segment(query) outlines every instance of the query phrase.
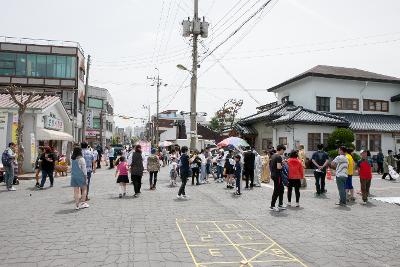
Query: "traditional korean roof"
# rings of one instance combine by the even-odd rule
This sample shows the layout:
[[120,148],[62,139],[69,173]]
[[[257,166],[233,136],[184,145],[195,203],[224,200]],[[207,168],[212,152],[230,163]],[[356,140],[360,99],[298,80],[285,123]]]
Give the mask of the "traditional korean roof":
[[349,68],[332,66],[322,65],[318,65],[298,75],[283,82],[268,89],[269,92],[272,92],[284,86],[307,77],[313,76],[314,77],[322,77],[326,78],[345,79],[350,80],[369,81],[387,83],[391,83],[400,84],[400,78],[389,76],[367,71],[362,70],[354,68]]
[[256,129],[251,126],[247,125],[243,125],[236,123],[232,128],[241,134],[246,135],[256,135],[258,134]]
[[392,97],[391,96],[391,101],[394,102],[400,101],[400,94],[396,95]]
[[279,117],[285,113],[287,107],[296,107],[290,102],[285,102],[285,103],[274,105],[269,108],[247,117],[240,120],[239,124],[243,125],[247,125],[251,123],[265,120],[266,118],[275,117]]
[[391,115],[371,114],[366,114],[344,113],[335,113],[335,115],[339,116],[347,120],[350,124],[349,128],[355,131],[365,131],[386,132],[400,132],[400,116]]
[[299,107],[290,107],[286,108],[286,113],[278,118],[267,121],[267,124],[284,124],[288,123],[293,124],[293,123],[306,124],[330,125],[332,125],[345,127],[349,127],[349,122],[345,119],[341,117],[327,113],[314,111],[298,106]]
[[[30,109],[45,109],[49,107],[55,103],[60,100],[59,97],[55,96],[44,96],[44,98],[33,103],[28,105],[29,110]],[[13,109],[17,109],[18,107],[16,103],[12,100],[9,94],[0,94],[0,108]],[[25,100],[30,96],[26,95],[23,95],[23,101],[27,101]],[[20,96],[16,96],[18,97],[19,100]]]

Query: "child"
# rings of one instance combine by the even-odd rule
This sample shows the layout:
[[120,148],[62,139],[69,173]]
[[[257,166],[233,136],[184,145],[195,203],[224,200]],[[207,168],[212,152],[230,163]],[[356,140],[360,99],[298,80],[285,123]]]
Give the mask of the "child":
[[128,173],[128,165],[124,156],[122,156],[119,158],[119,162],[116,168],[116,170],[115,177],[119,177],[117,179],[117,183],[119,183],[120,187],[119,199],[120,198],[125,197],[126,195],[126,184],[130,183],[129,182]]
[[171,159],[172,163],[169,165],[170,169],[170,183],[171,187],[175,187],[177,185],[176,180],[178,174],[177,173],[177,168],[178,166],[177,161],[175,157],[171,157]]
[[362,196],[362,200],[363,200],[362,204],[367,204],[368,200],[370,185],[371,185],[372,173],[372,162],[369,158],[368,160],[368,155],[367,151],[362,150],[360,153],[362,159],[358,161],[357,166],[359,174]]
[[235,164],[234,169],[236,184],[236,190],[235,195],[241,195],[240,189],[241,187],[241,177],[242,169],[240,159],[241,161],[241,157],[240,155],[236,155],[235,158]]

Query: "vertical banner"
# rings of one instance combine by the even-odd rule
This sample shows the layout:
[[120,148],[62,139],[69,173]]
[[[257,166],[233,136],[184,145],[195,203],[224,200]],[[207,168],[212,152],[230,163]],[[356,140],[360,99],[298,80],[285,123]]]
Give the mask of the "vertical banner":
[[8,120],[8,113],[6,112],[0,112],[0,148],[4,149],[7,145],[7,138],[8,126],[7,128]]
[[34,133],[31,133],[30,135],[31,157],[31,163],[34,164],[36,160],[36,142]]
[[86,122],[87,128],[92,129],[93,127],[93,110],[87,110],[86,115]]
[[67,154],[68,142],[69,141],[62,141],[62,148],[61,153],[62,155],[66,155]]
[[13,113],[13,117],[12,130],[12,142],[17,143],[17,136],[18,120],[18,113]]
[[136,144],[141,146],[143,155],[143,164],[145,169],[147,169],[147,159],[151,152],[151,143],[146,141],[140,141],[136,143]]

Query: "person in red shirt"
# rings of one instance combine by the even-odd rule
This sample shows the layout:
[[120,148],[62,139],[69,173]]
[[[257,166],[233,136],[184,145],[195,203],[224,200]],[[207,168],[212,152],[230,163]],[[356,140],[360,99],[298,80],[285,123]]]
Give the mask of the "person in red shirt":
[[360,150],[361,160],[358,161],[357,166],[359,174],[361,187],[362,199],[363,200],[362,204],[366,205],[368,201],[369,191],[370,187],[372,178],[372,162],[368,157],[368,152],[364,150],[362,150],[361,152]]
[[291,199],[293,187],[295,189],[296,203],[296,207],[299,207],[300,193],[301,179],[303,179],[304,173],[304,169],[302,161],[298,158],[298,152],[296,151],[292,151],[289,156],[288,163],[289,172],[288,179],[288,194],[287,192],[288,200],[288,206],[291,206]]

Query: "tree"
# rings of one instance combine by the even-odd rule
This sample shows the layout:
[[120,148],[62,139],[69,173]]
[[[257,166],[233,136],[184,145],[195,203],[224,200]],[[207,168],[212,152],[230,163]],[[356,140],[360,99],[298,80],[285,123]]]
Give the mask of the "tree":
[[230,129],[232,127],[235,122],[235,120],[239,111],[242,107],[243,103],[243,100],[232,99],[228,99],[223,105],[215,114],[211,121],[211,127],[215,127],[221,134],[224,129],[227,125]]
[[341,146],[349,147],[354,148],[353,141],[354,143],[354,134],[350,129],[344,128],[336,128],[332,133],[327,140],[328,144],[327,150],[334,150]]
[[44,99],[44,91],[40,92],[30,91],[25,93],[22,88],[14,85],[4,87],[3,89],[6,93],[10,95],[11,100],[18,106],[18,114],[17,137],[17,146],[18,150],[17,154],[18,170],[19,174],[23,174],[24,154],[23,140],[24,128],[24,114],[29,105]]
[[215,131],[220,131],[220,124],[218,119],[217,116],[215,116],[211,118],[210,124],[210,128]]

